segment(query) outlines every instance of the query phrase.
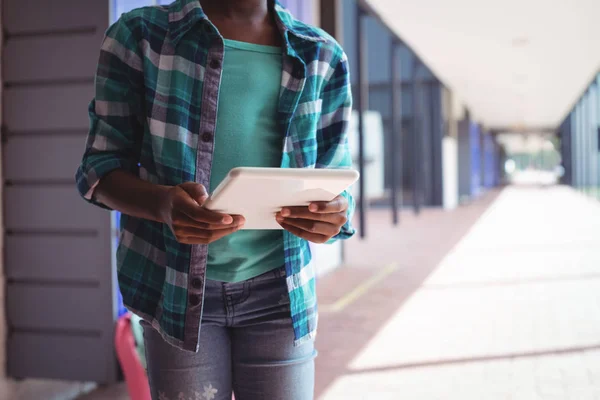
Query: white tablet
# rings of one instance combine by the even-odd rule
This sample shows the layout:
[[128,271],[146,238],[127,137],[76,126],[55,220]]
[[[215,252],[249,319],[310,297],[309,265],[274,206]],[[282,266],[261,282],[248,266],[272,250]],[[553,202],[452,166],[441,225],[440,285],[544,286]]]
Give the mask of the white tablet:
[[233,168],[228,175],[219,185],[211,195],[204,205],[207,209],[234,215],[241,215],[245,217],[246,223],[243,229],[282,229],[275,219],[275,214],[286,206],[307,206],[310,202],[321,201],[330,201],[347,189],[359,179],[359,172],[349,169],[251,168],[247,167]]

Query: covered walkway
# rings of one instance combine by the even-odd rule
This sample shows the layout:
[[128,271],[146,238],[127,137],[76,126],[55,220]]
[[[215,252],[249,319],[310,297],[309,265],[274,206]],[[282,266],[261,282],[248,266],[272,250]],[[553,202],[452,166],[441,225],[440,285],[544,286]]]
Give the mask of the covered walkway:
[[[407,215],[401,228],[392,230],[372,219],[369,243],[353,242],[347,252],[348,267],[326,277],[320,284],[322,310],[317,378],[319,398],[323,400],[352,399],[468,399],[600,399],[600,234],[600,203],[589,199],[566,187],[522,187],[509,187],[497,195],[491,194],[470,206],[448,213],[428,211],[418,220]],[[349,293],[344,296],[336,298],[336,293]],[[339,287],[340,282],[349,286],[344,289]]]
[[[371,211],[368,241],[353,239],[346,247],[346,266],[327,275],[319,281],[321,312],[317,367],[317,400],[376,399],[445,400],[547,399],[576,400],[600,399],[600,208],[600,204],[567,187],[540,187],[528,185],[508,187],[502,191],[490,192],[469,205],[447,212],[437,209],[425,209],[418,217],[409,212],[401,213],[401,226],[390,228],[387,210]],[[0,388],[0,397],[18,400],[71,399],[90,389],[89,385],[50,384],[25,380],[17,386]],[[80,398],[85,400],[128,399],[125,387],[121,384],[95,391]]]
[[[314,248],[320,272],[334,271],[319,278],[320,313],[316,390],[318,399],[461,399],[600,399],[600,203],[564,186],[552,186],[556,180],[600,199],[600,40],[600,1],[507,0],[490,4],[475,0],[278,0],[304,22],[321,26],[344,45],[355,100],[348,135],[353,160],[363,179],[353,190],[359,206],[356,224],[360,234],[345,245],[345,263],[340,263],[342,244]],[[126,314],[115,280],[115,245],[119,242],[116,215],[87,206],[73,190],[73,174],[78,165],[89,125],[87,107],[93,95],[99,45],[110,20],[114,22],[124,11],[141,6],[165,6],[173,0],[126,0],[94,1],[0,0],[2,49],[0,193],[0,327],[0,400],[128,400],[114,353],[115,322]],[[518,184],[502,190],[494,188],[508,182]],[[153,128],[159,135],[172,126]],[[400,226],[390,225],[400,215]]]

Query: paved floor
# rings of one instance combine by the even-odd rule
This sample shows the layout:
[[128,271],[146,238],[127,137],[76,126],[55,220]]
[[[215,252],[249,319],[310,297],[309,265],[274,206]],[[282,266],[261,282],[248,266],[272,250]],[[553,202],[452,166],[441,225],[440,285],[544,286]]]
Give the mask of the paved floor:
[[389,211],[370,211],[367,215],[367,233],[365,241],[355,237],[346,244],[345,266],[321,279],[318,284],[320,308],[320,325],[317,345],[320,355],[317,359],[316,392],[319,396],[340,376],[345,374],[348,367],[364,347],[398,311],[402,305],[421,285],[451,250],[466,234],[497,197],[498,192],[491,192],[471,204],[449,211],[437,209],[424,209],[418,216],[408,209],[402,213],[399,226],[393,228]]
[[[353,239],[346,247],[346,266],[320,280],[318,286],[322,311],[318,344],[320,355],[317,360],[317,398],[321,400],[353,399],[468,400],[523,399],[600,400],[600,202],[589,199],[567,188],[519,187],[488,194],[469,205],[450,212],[425,209],[418,218],[408,211],[403,212],[401,226],[390,227],[388,212],[374,210],[368,214],[368,241]],[[127,399],[123,385],[87,395],[84,400]],[[69,399],[74,397],[56,395],[39,397],[30,392],[6,398],[0,385],[0,399],[23,400]]]
[[[348,338],[366,328],[387,303],[395,303],[395,295],[403,299],[382,326],[356,353],[324,388],[320,388],[320,400],[355,399],[458,399],[463,400],[534,399],[600,399],[600,204],[566,188],[529,188],[506,189],[465,236],[415,289],[414,285],[422,278],[420,264],[402,265],[370,290],[383,292],[387,295],[361,315],[362,322],[344,326]],[[388,250],[383,257],[386,263],[395,257]],[[401,259],[406,248],[402,246],[396,256]],[[338,343],[344,343],[344,333],[337,336]],[[329,362],[336,357],[334,353],[328,353]],[[352,304],[342,313],[351,313]]]

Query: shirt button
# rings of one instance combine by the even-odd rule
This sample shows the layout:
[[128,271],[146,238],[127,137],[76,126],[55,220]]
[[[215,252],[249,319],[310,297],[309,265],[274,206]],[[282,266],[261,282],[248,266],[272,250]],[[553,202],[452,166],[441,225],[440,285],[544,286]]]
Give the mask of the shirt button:
[[202,141],[206,143],[207,143],[211,142],[213,137],[212,133],[208,132],[204,132],[202,136]]
[[218,59],[214,59],[212,60],[211,60],[209,65],[211,69],[216,69],[220,68],[221,64],[221,63]]
[[190,295],[189,298],[189,302],[191,306],[197,306],[199,305],[201,301],[201,297],[198,295]]
[[202,280],[199,278],[194,278],[191,283],[193,288],[197,289],[201,289],[202,287]]

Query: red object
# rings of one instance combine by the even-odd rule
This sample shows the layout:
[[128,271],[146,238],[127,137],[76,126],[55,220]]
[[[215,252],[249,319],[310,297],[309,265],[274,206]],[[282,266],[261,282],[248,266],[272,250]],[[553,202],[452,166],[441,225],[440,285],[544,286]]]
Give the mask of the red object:
[[[120,317],[117,323],[115,335],[115,346],[117,357],[124,375],[129,397],[133,400],[152,400],[151,396],[146,372],[141,363],[137,353],[135,339],[131,327],[131,315],[128,313]],[[231,400],[235,400],[234,395]]]
[[124,375],[129,395],[132,400],[151,400],[151,396],[146,372],[141,363],[137,353],[135,339],[131,327],[131,315],[128,313],[119,318],[117,322],[115,336],[115,346],[117,357]]

